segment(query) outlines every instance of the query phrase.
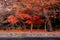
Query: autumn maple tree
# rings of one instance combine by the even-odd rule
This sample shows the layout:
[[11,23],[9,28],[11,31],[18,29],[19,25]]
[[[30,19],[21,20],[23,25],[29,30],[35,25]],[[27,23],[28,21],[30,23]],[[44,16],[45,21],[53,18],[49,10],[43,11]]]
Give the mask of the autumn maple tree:
[[[50,10],[50,13],[52,13],[50,9],[54,9],[54,11],[52,10],[53,11],[53,13],[56,13],[56,12],[54,12],[56,10],[56,8],[58,9],[60,9],[58,8],[60,6],[58,4],[59,1],[56,0],[12,0],[10,1],[11,3],[9,3],[9,1],[4,1],[5,7],[4,7],[6,10],[3,10],[4,12],[0,13],[0,23],[10,23],[10,25],[16,25],[16,24],[19,24],[19,26],[22,25],[25,29],[27,25],[30,25],[28,27],[30,27],[31,28],[31,31],[33,29],[34,25],[40,25],[40,26],[43,25],[43,24],[46,25],[49,29],[52,29],[51,21],[52,19],[55,20],[57,18],[56,16],[53,16],[54,14],[50,17],[50,15],[47,14],[49,13]],[[58,6],[58,7],[55,7],[55,6]],[[5,18],[5,15],[6,15],[6,18]],[[36,27],[39,27],[39,26],[36,26]],[[43,16],[45,17],[43,18]],[[14,2],[12,3],[12,2]],[[4,16],[2,17],[2,16]],[[19,23],[19,22],[21,22]],[[45,23],[47,23],[45,24]],[[2,10],[2,9],[1,10]],[[58,10],[57,10],[58,11]],[[58,12],[57,12],[58,13]]]

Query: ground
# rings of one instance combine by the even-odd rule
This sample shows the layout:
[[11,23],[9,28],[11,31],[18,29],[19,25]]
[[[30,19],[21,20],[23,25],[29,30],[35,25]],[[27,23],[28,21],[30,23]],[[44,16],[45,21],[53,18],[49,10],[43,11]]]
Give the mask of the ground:
[[[56,30],[51,32],[48,32],[43,29],[38,30],[34,29],[33,28],[32,33],[38,33],[36,34],[40,33],[38,34],[43,33],[55,34],[60,34],[60,30]],[[16,30],[0,30],[0,33],[5,33],[6,32],[11,33],[9,32],[16,33],[24,33],[22,34],[27,33],[31,33],[31,32],[28,28],[26,31],[22,30],[18,30],[20,29]]]

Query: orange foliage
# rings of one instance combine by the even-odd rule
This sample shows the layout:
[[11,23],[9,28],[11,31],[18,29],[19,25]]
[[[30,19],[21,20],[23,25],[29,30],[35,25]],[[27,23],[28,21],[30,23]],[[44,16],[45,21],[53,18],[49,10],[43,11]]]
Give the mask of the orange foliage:
[[18,14],[17,12],[17,17],[22,19],[23,20],[25,19],[23,18],[30,19],[31,19],[31,16],[28,14],[22,13],[24,12],[19,12]]
[[31,9],[32,9],[32,5],[31,4],[27,4],[26,8]]
[[37,7],[33,7],[34,12],[35,11],[38,11],[42,9],[42,7],[40,6],[35,6]]
[[42,0],[25,0],[26,3],[38,3]]
[[[44,23],[45,21],[45,20],[40,18],[39,16],[35,15],[33,17],[33,24],[40,24],[40,25]],[[25,23],[27,24],[31,24],[32,22],[32,20],[30,18],[28,21],[27,19]]]
[[31,24],[32,22],[32,20],[28,20],[24,23],[27,24]]
[[[24,2],[26,2],[28,4],[26,5],[26,9],[23,8],[24,10],[20,10],[18,13],[16,13],[16,17],[12,15],[10,15],[7,20],[8,20],[8,22],[10,22],[11,24],[14,24],[19,21],[17,18],[23,19],[22,20],[27,20],[25,21],[26,24],[31,24],[32,23],[32,16],[28,14],[24,13],[25,11],[24,10],[26,10],[26,9],[33,9],[34,11],[40,11],[42,7],[41,6],[36,6],[32,8],[32,4],[30,4],[32,2],[32,3],[39,3],[40,2],[40,0],[24,0]],[[41,19],[38,15],[33,15],[33,22],[34,24],[41,24],[44,23],[44,19]],[[16,17],[18,17],[16,18]],[[10,7],[9,7],[10,8]]]
[[[26,20],[25,23],[26,24],[31,24],[32,22],[32,16],[28,14],[24,13],[24,11],[22,12],[17,13],[19,19],[20,17],[22,20]],[[44,23],[44,19],[41,18],[37,15],[33,15],[33,24],[43,24]]]
[[[28,14],[22,13],[24,12],[19,12],[18,14],[17,12],[17,17],[16,17],[12,15],[8,16],[7,20],[8,20],[9,23],[14,24],[17,22],[18,22],[20,21],[16,18],[21,18],[23,20],[27,20],[23,23],[27,24],[31,24],[32,22],[32,16]],[[40,24],[40,25],[44,23],[45,21],[45,20],[41,18],[37,15],[33,15],[33,24]]]
[[20,20],[16,20],[18,19],[15,17],[16,16],[10,15],[7,19],[9,23],[14,24]]

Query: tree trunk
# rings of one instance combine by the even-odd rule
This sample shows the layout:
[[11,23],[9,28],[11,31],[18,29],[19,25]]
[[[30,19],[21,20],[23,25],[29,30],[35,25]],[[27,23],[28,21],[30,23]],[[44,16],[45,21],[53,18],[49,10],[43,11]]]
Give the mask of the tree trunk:
[[43,11],[46,19],[46,23],[47,31],[52,31],[52,25],[48,15],[47,14],[48,12],[49,11],[44,8]]
[[32,19],[31,28],[31,33],[33,29],[33,15],[32,13],[32,17],[31,21]]

